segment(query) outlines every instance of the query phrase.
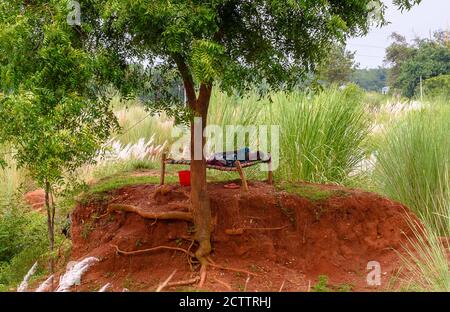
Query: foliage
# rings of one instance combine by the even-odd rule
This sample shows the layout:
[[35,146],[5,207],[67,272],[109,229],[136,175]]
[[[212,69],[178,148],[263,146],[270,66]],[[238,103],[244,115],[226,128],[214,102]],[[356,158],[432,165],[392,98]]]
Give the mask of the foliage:
[[381,92],[381,89],[387,85],[387,69],[380,67],[379,68],[363,69],[356,69],[352,75],[350,80],[359,86],[367,91],[372,91]]
[[405,37],[395,32],[391,34],[391,38],[393,41],[390,46],[386,48],[385,64],[389,66],[388,75],[388,82],[389,86],[393,89],[397,89],[401,88],[398,81],[403,63],[408,59],[411,58],[414,53],[414,48],[410,46],[407,42]]
[[[450,99],[450,74],[442,75],[427,79],[423,83],[423,91],[425,96],[429,98],[444,97],[442,98]],[[416,87],[416,94],[419,94],[420,90],[419,92]]]
[[445,39],[444,32],[436,32],[434,39],[416,39],[414,44],[410,45],[400,36],[401,40],[394,42],[387,50],[386,60],[394,65],[391,69],[389,78],[391,87],[401,90],[402,94],[410,98],[414,96],[416,90],[421,78],[424,80],[441,75],[445,75],[450,73],[450,43]]
[[383,193],[391,198],[399,201],[406,205],[436,231],[442,234],[448,232],[450,225],[450,220],[448,216],[450,209],[450,145],[448,133],[450,132],[450,106],[446,104],[436,105],[428,111],[411,112],[392,129],[388,132],[378,148],[375,176]]
[[[411,218],[408,220],[413,233],[412,237],[408,238],[408,243],[399,254],[404,267],[402,274],[397,278],[401,288],[405,291],[450,292],[450,267],[448,259],[448,247],[450,243],[450,227],[447,227],[447,232],[442,235],[436,230],[436,224],[443,222],[449,222],[437,215],[436,218],[431,224],[426,221],[421,224],[419,224]],[[444,218],[450,218],[450,210]],[[439,228],[444,228],[446,224],[442,224]]]
[[13,145],[16,152],[14,157],[20,166],[26,167],[41,187],[47,181],[53,184],[61,179],[64,170],[72,170],[91,158],[101,141],[108,137],[110,125],[114,120],[106,101],[98,100],[92,89],[92,81],[96,68],[95,60],[80,47],[76,48],[77,32],[66,23],[65,6],[56,1],[49,4],[38,4],[28,7],[20,13],[21,1],[13,1],[2,5],[0,40],[0,71],[3,90],[9,90],[0,99],[0,142],[8,142]]
[[321,64],[318,70],[318,79],[329,85],[331,84],[342,85],[350,81],[351,76],[355,71],[357,66],[358,66],[355,62],[355,52],[351,52],[346,50],[344,45],[335,45],[331,50],[329,54],[325,60]]
[[[103,37],[110,36],[119,40],[122,44],[110,45],[112,49],[128,52],[130,58],[146,59],[150,64],[155,64],[151,70],[150,77],[158,73],[159,84],[152,87],[170,86],[170,81],[178,80],[208,83],[215,81],[225,91],[237,90],[248,91],[254,85],[264,81],[274,90],[283,89],[295,85],[315,68],[318,62],[324,58],[331,47],[337,42],[343,42],[348,36],[366,33],[372,22],[384,24],[383,14],[385,7],[381,1],[375,1],[379,6],[381,13],[376,21],[372,19],[375,15],[374,1],[364,0],[341,3],[314,1],[299,2],[295,1],[195,1],[191,2],[175,1],[168,5],[167,1],[154,1],[150,4],[132,0],[105,0],[101,1],[86,1],[86,9],[89,13],[85,19],[88,24],[100,17],[104,20]],[[163,104],[160,100],[150,103],[158,111],[165,110],[173,112],[174,108],[182,109],[181,103],[166,93],[170,101]],[[395,4],[401,8],[408,9],[411,5],[420,1],[395,0]]]
[[35,212],[29,212],[22,206],[14,203],[19,201],[15,198],[14,201],[2,204],[0,208],[0,289],[9,285],[17,286],[34,262],[38,260],[42,260],[43,256],[47,255],[47,244],[46,219],[42,214]]
[[[10,144],[14,152],[13,157],[20,169],[24,167],[38,185],[45,189],[45,204],[47,211],[50,251],[54,248],[55,205],[54,200],[55,188],[62,185],[64,175],[69,174],[86,162],[92,161],[103,141],[109,137],[110,131],[115,124],[115,117],[110,109],[108,101],[100,97],[96,90],[102,80],[104,61],[101,54],[91,54],[82,44],[82,34],[76,26],[70,26],[67,22],[67,1],[34,1],[25,5],[20,1],[0,2],[0,70],[1,88],[6,91],[0,96],[0,144]],[[49,264],[53,271],[53,260]]]

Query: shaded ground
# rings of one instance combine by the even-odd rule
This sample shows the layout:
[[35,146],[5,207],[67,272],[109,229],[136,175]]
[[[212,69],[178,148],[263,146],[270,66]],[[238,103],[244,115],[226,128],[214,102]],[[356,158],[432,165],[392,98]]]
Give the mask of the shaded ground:
[[[239,290],[256,291],[313,291],[320,275],[327,275],[330,289],[366,291],[379,290],[387,287],[398,266],[398,257],[394,249],[400,248],[406,235],[410,235],[409,228],[404,218],[407,213],[404,206],[372,193],[346,189],[340,187],[308,184],[282,185],[276,188],[261,182],[250,183],[250,193],[244,194],[239,190],[224,189],[224,183],[208,184],[213,216],[213,245],[212,260],[219,265],[248,271],[252,275],[210,267],[204,289],[215,291]],[[93,256],[100,258],[100,263],[96,264],[84,275],[81,285],[73,289],[95,291],[108,282],[112,284],[111,290],[121,291],[125,288],[135,291],[152,291],[177,268],[173,281],[189,279],[198,275],[196,264],[189,264],[187,254],[172,250],[162,250],[136,255],[118,255],[113,245],[117,245],[121,250],[132,251],[164,245],[194,250],[191,240],[194,229],[191,223],[183,221],[148,220],[129,212],[107,212],[107,204],[118,203],[139,206],[142,211],[158,212],[167,211],[189,211],[189,188],[173,185],[167,187],[167,192],[155,194],[157,187],[153,184],[125,186],[111,191],[105,196],[92,202],[83,202],[72,213],[72,260]],[[382,287],[368,287],[366,280],[367,272],[366,267],[369,261],[378,261],[381,265]],[[169,288],[169,290],[197,290],[196,285]]]

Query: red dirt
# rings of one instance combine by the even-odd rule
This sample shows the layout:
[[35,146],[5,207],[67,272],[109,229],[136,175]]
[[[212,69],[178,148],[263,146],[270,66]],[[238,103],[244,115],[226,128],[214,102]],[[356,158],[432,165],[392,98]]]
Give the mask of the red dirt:
[[45,205],[45,193],[43,189],[37,189],[37,190],[30,192],[26,193],[24,197],[27,204],[29,204],[33,210],[38,211],[42,211]]
[[[352,289],[358,291],[370,291],[383,289],[397,270],[399,258],[393,249],[400,249],[410,231],[405,218],[409,214],[404,206],[375,194],[357,190],[346,189],[335,186],[316,186],[321,188],[336,191],[332,197],[314,201],[293,194],[277,191],[271,186],[260,182],[250,183],[250,193],[244,194],[239,190],[224,189],[224,183],[208,184],[214,223],[212,240],[213,244],[212,260],[219,265],[246,270],[258,274],[247,279],[246,274],[210,267],[204,289],[215,291],[239,290],[256,291],[278,291],[282,285],[282,291],[308,291],[317,281],[318,275],[326,275],[333,286],[352,285]],[[120,212],[105,213],[108,203],[122,203],[136,206],[156,212],[177,210],[186,211],[189,204],[189,187],[170,186],[165,194],[160,192],[155,196],[156,185],[140,185],[127,187],[110,192],[110,202],[94,203],[77,206],[72,215],[72,260],[93,256],[102,260],[93,266],[83,277],[81,286],[74,286],[74,290],[95,290],[109,282],[112,286],[111,290],[121,291],[125,288],[135,291],[152,291],[177,268],[177,272],[172,281],[185,280],[198,275],[198,269],[191,270],[185,254],[177,251],[167,250],[129,256],[116,254],[113,244],[126,251],[139,250],[163,245],[189,249],[193,226],[185,221],[158,221],[145,219],[134,213]],[[382,287],[369,287],[366,282],[367,266],[368,261],[379,261],[382,271]],[[240,235],[229,235],[230,230],[244,228],[273,228],[285,226],[277,230],[246,230]],[[168,289],[173,290],[196,289],[194,285]]]

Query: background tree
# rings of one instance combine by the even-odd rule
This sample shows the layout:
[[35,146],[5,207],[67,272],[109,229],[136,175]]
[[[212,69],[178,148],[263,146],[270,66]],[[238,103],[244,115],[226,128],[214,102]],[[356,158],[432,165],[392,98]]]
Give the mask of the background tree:
[[[127,60],[143,60],[160,71],[162,79],[180,77],[184,84],[192,129],[195,116],[202,118],[202,131],[206,125],[209,103],[213,86],[228,92],[237,91],[242,93],[251,89],[254,85],[265,82],[268,87],[265,91],[288,90],[295,86],[308,74],[315,71],[317,64],[324,58],[331,47],[338,43],[343,43],[348,36],[367,33],[372,16],[378,16],[378,23],[383,23],[384,6],[382,1],[359,0],[355,1],[264,1],[211,0],[203,1],[180,1],[101,0],[84,2],[89,14],[84,21],[88,24],[101,20],[102,37],[111,33],[114,39],[119,38],[120,45],[108,45],[111,49],[121,50],[129,46]],[[195,238],[199,245],[195,254],[205,272],[207,257],[211,250],[210,238],[211,232],[211,212],[206,182],[206,163],[204,158],[194,159],[194,144],[203,147],[206,141],[200,133],[201,142],[195,142],[195,133],[191,130],[191,197],[193,217],[196,229]],[[172,111],[183,110],[179,102],[170,97],[165,102],[160,95],[157,102],[149,103],[151,109]],[[394,0],[395,4],[404,9],[421,0]]]
[[[446,75],[442,75],[431,78],[424,80],[423,85],[423,91],[425,95],[430,98],[441,97],[445,99],[450,99],[450,74]],[[416,89],[415,94],[420,94],[420,90],[418,86]]]
[[427,39],[416,38],[412,44],[408,44],[404,37],[394,34],[396,41],[387,48],[386,55],[386,61],[392,66],[389,70],[389,83],[392,88],[400,90],[403,95],[409,97],[413,97],[421,78],[423,80],[441,75],[450,74],[450,43],[447,38],[446,32],[441,31],[435,33],[433,38]]
[[393,43],[386,49],[386,53],[384,61],[385,65],[389,67],[388,76],[388,82],[389,86],[393,89],[397,89],[399,87],[398,80],[402,64],[414,54],[414,48],[409,45],[405,37],[395,32],[391,34],[391,39],[393,39]]
[[[115,118],[110,109],[108,102],[99,97],[94,87],[103,70],[102,54],[94,56],[83,47],[79,31],[66,23],[66,1],[34,1],[30,2],[18,1],[1,1],[0,6],[0,70],[1,88],[5,91],[0,97],[0,144],[7,143],[13,146],[13,155],[19,166],[26,168],[31,176],[45,191],[45,206],[47,210],[48,233],[51,253],[54,247],[55,207],[54,196],[56,188],[64,184],[63,176],[72,172],[81,165],[92,160],[103,141],[109,137],[110,131],[115,124]],[[50,269],[53,270],[53,262],[50,256]]]
[[415,95],[415,91],[419,84],[421,78],[424,80],[442,75],[450,74],[450,42],[442,41],[439,40],[439,34],[437,33],[435,38],[431,39],[416,40],[416,43],[414,47],[415,51],[413,55],[405,61],[401,67],[397,85],[401,90],[403,95],[411,98]]
[[318,69],[318,79],[322,81],[326,84],[331,84],[342,85],[350,81],[351,76],[354,73],[358,66],[355,61],[355,52],[347,51],[345,45],[334,45],[331,49],[327,57],[321,64]]
[[387,68],[378,67],[380,68],[360,69],[355,70],[350,79],[353,82],[358,85],[362,88],[368,91],[375,91],[380,92],[383,87],[387,86]]

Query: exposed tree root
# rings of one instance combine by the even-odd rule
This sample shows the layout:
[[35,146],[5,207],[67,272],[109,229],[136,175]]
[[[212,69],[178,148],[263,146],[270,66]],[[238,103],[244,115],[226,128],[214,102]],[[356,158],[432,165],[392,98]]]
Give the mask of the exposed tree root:
[[250,276],[248,275],[247,274],[247,278],[245,282],[244,290],[242,291],[246,292],[247,290],[248,284],[250,280]]
[[266,231],[281,230],[288,227],[287,225],[281,227],[263,228],[255,228],[247,227],[232,229],[226,229],[225,232],[226,234],[231,235],[241,235],[246,231],[254,230],[255,231]]
[[232,291],[232,287],[227,283],[219,279],[214,277],[213,280],[218,283],[225,287],[228,291]]
[[282,291],[284,287],[285,283],[286,280],[284,279],[279,289],[279,292],[283,292]]
[[107,211],[107,212],[101,215],[97,216],[93,216],[92,218],[96,219],[100,219],[104,217],[109,214],[109,211]]
[[193,215],[189,212],[172,211],[164,212],[151,212],[143,210],[136,206],[123,204],[110,204],[108,207],[108,211],[118,211],[133,212],[139,215],[144,218],[150,219],[169,220],[181,220],[191,222],[193,221]]
[[186,254],[191,257],[194,257],[194,254],[189,251],[182,248],[177,247],[163,246],[159,246],[151,248],[133,251],[124,251],[119,249],[117,245],[112,245],[111,243],[111,246],[115,248],[117,253],[119,254],[126,255],[134,255],[139,254],[156,251],[165,249],[168,250],[173,250],[182,252]]
[[[190,257],[188,256],[187,258],[191,271],[193,271],[193,267],[192,263],[193,265],[192,257]],[[190,245],[188,249],[187,250],[190,254],[190,251],[193,246],[195,242],[195,240],[192,240]]]
[[168,283],[167,286],[168,287],[182,286],[189,285],[197,283],[200,279],[200,277],[195,277],[190,279],[178,281]]
[[200,277],[198,287],[201,288],[202,288],[206,280],[207,272],[207,266],[208,264],[203,263],[201,264],[200,273]]
[[217,264],[209,263],[210,266],[220,269],[225,270],[236,272],[242,273],[254,276],[258,276],[258,275],[254,273],[247,270],[241,269],[239,269],[227,267],[222,266]]
[[156,290],[156,292],[158,292],[162,291],[164,287],[166,287],[177,271],[176,269],[175,269],[164,282],[160,284]]

